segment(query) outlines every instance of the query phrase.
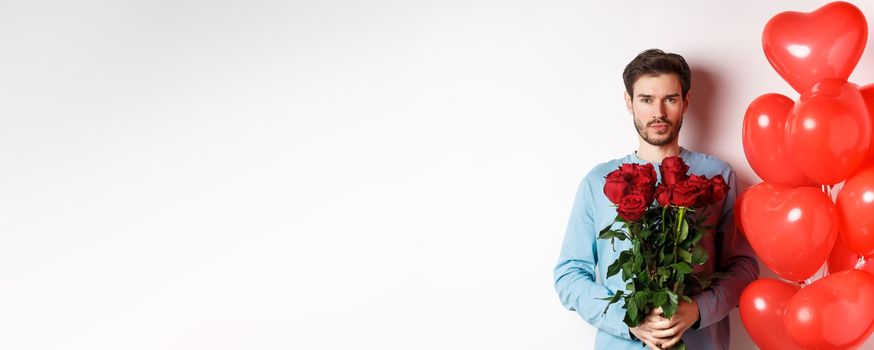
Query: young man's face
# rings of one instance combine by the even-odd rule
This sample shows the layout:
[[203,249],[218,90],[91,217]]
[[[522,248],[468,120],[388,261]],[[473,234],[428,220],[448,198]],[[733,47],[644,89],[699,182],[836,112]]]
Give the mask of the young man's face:
[[662,146],[670,144],[677,139],[682,123],[683,115],[688,107],[688,100],[682,96],[682,89],[679,77],[675,74],[662,74],[658,75],[646,75],[639,77],[633,85],[633,96],[629,96],[626,91],[625,98],[627,109],[633,116],[635,126],[641,138],[646,142],[655,146]]

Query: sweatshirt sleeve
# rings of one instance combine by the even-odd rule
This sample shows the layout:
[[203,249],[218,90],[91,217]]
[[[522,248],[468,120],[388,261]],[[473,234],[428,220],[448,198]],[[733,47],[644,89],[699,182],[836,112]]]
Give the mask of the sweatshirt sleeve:
[[611,297],[614,293],[604,286],[595,282],[595,269],[597,262],[596,240],[599,229],[594,227],[593,206],[596,202],[588,181],[584,177],[578,188],[567,227],[558,262],[554,270],[554,286],[564,307],[571,311],[575,311],[589,324],[609,334],[626,339],[632,339],[628,327],[623,321],[625,314],[622,300],[610,306],[606,314],[603,313],[609,302],[598,298]]
[[733,308],[737,307],[741,293],[748,284],[758,278],[759,268],[754,252],[743,234],[737,230],[733,214],[737,192],[736,174],[733,169],[729,169],[727,181],[730,187],[723,206],[717,226],[716,236],[719,261],[717,265],[718,271],[727,274],[725,278],[715,280],[710,288],[692,297],[698,304],[700,318],[698,328],[705,328],[721,320],[728,315]]

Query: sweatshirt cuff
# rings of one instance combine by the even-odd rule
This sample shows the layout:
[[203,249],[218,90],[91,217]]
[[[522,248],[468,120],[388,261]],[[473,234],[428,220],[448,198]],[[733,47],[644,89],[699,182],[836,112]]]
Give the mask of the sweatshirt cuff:
[[695,301],[698,307],[699,315],[698,319],[692,327],[694,329],[706,328],[712,324],[713,305],[714,291],[709,289],[692,297]]

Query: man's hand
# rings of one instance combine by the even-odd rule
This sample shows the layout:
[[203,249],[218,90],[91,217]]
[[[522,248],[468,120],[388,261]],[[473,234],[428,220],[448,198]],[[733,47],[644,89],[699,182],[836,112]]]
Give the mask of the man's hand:
[[645,317],[642,323],[636,327],[631,328],[629,329],[632,334],[640,340],[651,350],[661,350],[660,345],[667,340],[658,338],[653,335],[653,332],[657,331],[653,326],[658,322],[669,321],[663,317],[652,313]]
[[662,349],[667,349],[676,344],[681,340],[681,336],[699,319],[699,309],[694,299],[691,303],[682,301],[679,304],[678,309],[671,319],[664,318],[662,308],[656,308],[646,317],[645,322],[647,328],[651,330],[650,334],[655,340],[650,343],[660,345]]

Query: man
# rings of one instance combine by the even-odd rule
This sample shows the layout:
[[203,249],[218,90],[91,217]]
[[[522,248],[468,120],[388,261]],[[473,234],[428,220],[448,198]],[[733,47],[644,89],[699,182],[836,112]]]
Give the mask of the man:
[[[728,349],[730,339],[728,314],[735,307],[745,286],[757,278],[759,271],[754,254],[744,236],[736,231],[733,219],[733,207],[737,192],[736,174],[729,165],[715,157],[681,148],[678,138],[684,115],[688,107],[691,73],[686,61],[679,55],[652,49],[641,53],[628,64],[623,73],[626,106],[633,119],[640,145],[634,153],[595,166],[582,180],[576,195],[558,263],[554,270],[555,287],[564,306],[573,311],[598,329],[595,341],[595,349],[639,349],[644,345],[652,349],[668,349],[682,339],[689,349]],[[614,304],[603,314],[608,302],[600,299],[611,295],[627,286],[619,273],[605,280],[607,267],[618,258],[619,252],[630,248],[630,241],[616,241],[615,251],[609,240],[597,240],[599,231],[613,222],[617,212],[603,193],[606,175],[624,163],[653,164],[657,169],[663,158],[680,155],[689,167],[689,173],[711,177],[721,173],[731,188],[724,201],[714,206],[712,213],[717,228],[699,242],[711,257],[700,270],[724,272],[728,277],[714,281],[712,287],[692,295],[692,303],[681,301],[677,313],[670,319],[663,318],[660,308],[652,311],[638,327],[629,328],[623,321],[625,313],[623,301]]]

